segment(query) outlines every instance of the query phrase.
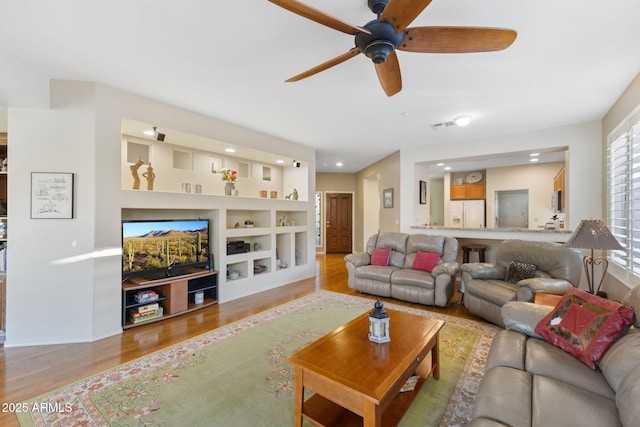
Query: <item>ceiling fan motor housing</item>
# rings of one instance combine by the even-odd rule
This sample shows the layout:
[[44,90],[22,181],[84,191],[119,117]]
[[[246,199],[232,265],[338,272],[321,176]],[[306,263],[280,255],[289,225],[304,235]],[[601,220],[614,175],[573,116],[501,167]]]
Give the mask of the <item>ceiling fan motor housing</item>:
[[394,27],[387,22],[376,19],[366,24],[363,28],[371,32],[371,34],[367,34],[362,32],[358,33],[355,37],[355,41],[356,47],[376,64],[383,63],[391,52],[400,45],[404,38],[404,32],[396,33]]

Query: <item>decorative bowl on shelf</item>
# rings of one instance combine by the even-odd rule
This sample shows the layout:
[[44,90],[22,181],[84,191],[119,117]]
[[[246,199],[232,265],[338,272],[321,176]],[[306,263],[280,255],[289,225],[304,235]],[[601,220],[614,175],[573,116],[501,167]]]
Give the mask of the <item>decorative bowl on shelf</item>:
[[266,271],[267,267],[263,265],[254,265],[254,274],[259,274],[265,271]]

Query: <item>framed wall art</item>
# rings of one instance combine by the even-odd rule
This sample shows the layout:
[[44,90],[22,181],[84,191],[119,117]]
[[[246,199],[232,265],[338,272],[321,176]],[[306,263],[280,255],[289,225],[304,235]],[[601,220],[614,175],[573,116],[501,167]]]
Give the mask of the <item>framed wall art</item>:
[[31,218],[36,219],[68,219],[73,218],[74,192],[74,173],[40,172],[31,172]]
[[387,189],[383,190],[383,207],[386,208],[393,208],[394,202],[394,192],[393,188],[389,188],[391,189]]
[[427,189],[426,182],[421,180],[419,182],[419,204],[427,204]]

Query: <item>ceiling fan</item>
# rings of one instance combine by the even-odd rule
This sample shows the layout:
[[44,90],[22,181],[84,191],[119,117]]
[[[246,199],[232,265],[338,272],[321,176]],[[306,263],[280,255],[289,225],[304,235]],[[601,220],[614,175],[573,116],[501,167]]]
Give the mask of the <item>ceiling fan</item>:
[[311,76],[341,63],[359,54],[363,53],[373,61],[380,82],[387,96],[393,96],[402,89],[401,73],[395,50],[423,53],[462,53],[495,51],[502,50],[510,46],[516,38],[516,31],[505,29],[474,27],[447,27],[435,26],[406,28],[432,1],[430,0],[368,0],[368,6],[378,17],[361,27],[356,26],[295,0],[268,0],[289,11],[326,26],[348,34],[355,35],[355,47],[347,52],[295,76],[289,78],[286,82],[295,82]]

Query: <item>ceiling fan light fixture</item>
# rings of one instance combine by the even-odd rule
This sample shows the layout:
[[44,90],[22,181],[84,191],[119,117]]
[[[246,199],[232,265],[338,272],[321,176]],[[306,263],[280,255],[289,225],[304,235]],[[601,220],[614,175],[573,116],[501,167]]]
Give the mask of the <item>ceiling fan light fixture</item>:
[[471,121],[472,117],[471,115],[462,115],[454,118],[453,121],[456,125],[460,127],[464,127],[468,125]]
[[366,46],[364,52],[366,56],[370,58],[376,64],[380,64],[385,62],[388,55],[394,51],[395,47],[392,43],[386,40],[375,40]]

